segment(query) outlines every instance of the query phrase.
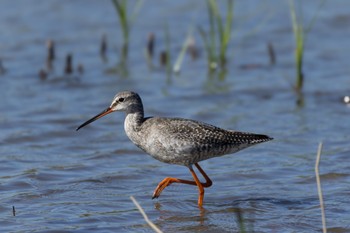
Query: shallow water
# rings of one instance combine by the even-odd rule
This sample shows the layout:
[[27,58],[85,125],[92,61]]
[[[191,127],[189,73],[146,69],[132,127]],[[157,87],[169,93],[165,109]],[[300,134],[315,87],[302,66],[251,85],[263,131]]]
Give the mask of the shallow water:
[[[349,2],[344,0],[329,2],[321,9],[315,25],[308,37],[305,59],[305,86],[302,107],[296,104],[297,97],[291,88],[294,75],[293,46],[288,4],[274,1],[262,1],[258,6],[255,1],[236,1],[234,31],[227,74],[222,81],[208,75],[201,38],[195,32],[195,38],[201,51],[199,60],[193,61],[186,55],[181,73],[167,78],[166,69],[158,66],[158,59],[154,59],[155,69],[149,69],[144,54],[145,41],[150,31],[156,34],[156,54],[165,49],[164,28],[168,26],[171,37],[172,61],[176,59],[189,28],[207,24],[205,4],[201,1],[151,1],[144,4],[133,26],[127,76],[110,72],[118,60],[118,47],[121,43],[117,17],[110,1],[29,1],[4,1],[0,2],[1,33],[0,38],[0,57],[6,70],[0,77],[2,100],[0,104],[0,226],[1,232],[152,232],[128,196],[132,195],[139,201],[151,220],[165,232],[238,232],[243,229],[247,232],[319,232],[322,227],[314,168],[318,142],[324,142],[320,171],[329,232],[350,232],[350,209],[348,202],[350,180],[348,119],[350,107],[342,103],[342,96],[349,95],[348,40],[350,32],[347,28]],[[175,184],[166,188],[159,199],[151,200],[153,190],[164,177],[191,178],[187,168],[158,162],[136,148],[128,139],[123,130],[123,113],[114,113],[76,132],[76,127],[108,106],[115,93],[125,89],[137,91],[144,100],[146,115],[175,116],[197,119],[226,128],[267,134],[274,137],[273,141],[244,150],[236,154],[204,161],[200,164],[214,182],[214,186],[206,190],[203,211],[197,208],[197,191],[195,187]],[[46,39],[53,39],[56,44],[56,58],[53,71],[46,80],[39,80],[38,71],[45,67]],[[63,75],[64,58],[68,52],[73,53],[73,65],[84,64],[84,74]],[[108,63],[103,62],[99,55],[99,41],[105,32],[108,38]],[[270,66],[266,48],[268,42],[273,43],[277,56],[277,65]],[[318,6],[309,2],[303,5],[304,14],[309,17]]]

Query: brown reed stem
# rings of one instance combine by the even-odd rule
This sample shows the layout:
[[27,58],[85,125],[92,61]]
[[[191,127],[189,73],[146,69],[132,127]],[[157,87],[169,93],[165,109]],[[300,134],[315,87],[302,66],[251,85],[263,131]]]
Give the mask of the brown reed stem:
[[162,232],[151,220],[150,221],[148,217],[142,208],[133,196],[130,196],[130,198],[138,209],[144,218],[147,223],[154,231],[158,233],[162,233]]
[[317,186],[318,194],[320,203],[320,207],[322,216],[322,225],[323,233],[326,233],[327,231],[325,214],[323,196],[322,191],[320,178],[319,173],[319,166],[321,154],[323,144],[324,143],[320,142],[318,148],[317,156],[315,166],[315,170]]

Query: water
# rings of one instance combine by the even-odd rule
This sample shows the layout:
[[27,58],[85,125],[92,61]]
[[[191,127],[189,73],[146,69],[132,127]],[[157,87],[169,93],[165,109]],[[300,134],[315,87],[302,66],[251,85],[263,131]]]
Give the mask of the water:
[[[207,76],[205,53],[202,49],[200,58],[195,62],[186,57],[180,74],[167,79],[166,70],[158,66],[158,59],[154,59],[155,69],[148,68],[143,51],[148,32],[156,33],[156,54],[165,49],[164,29],[166,24],[171,34],[172,60],[174,61],[191,25],[207,25],[205,4],[201,1],[151,1],[144,4],[133,26],[127,77],[110,72],[118,60],[117,52],[121,42],[117,17],[110,1],[13,1],[0,2],[1,35],[0,40],[0,57],[7,72],[0,76],[0,90],[1,96],[0,113],[0,226],[1,232],[152,232],[128,197],[132,195],[139,201],[151,220],[165,232],[237,232],[243,228],[248,232],[321,232],[321,216],[314,171],[317,147],[320,141],[324,142],[320,171],[326,210],[328,232],[348,232],[350,228],[350,211],[348,200],[350,180],[348,118],[350,108],[341,101],[342,97],[349,94],[348,41],[350,32],[347,28],[349,2],[344,0],[328,2],[321,10],[306,44],[304,106],[296,105],[296,96],[291,89],[294,75],[293,51],[294,47],[287,2],[263,1],[257,6],[255,1],[236,1],[234,31],[230,52],[229,68],[224,81]],[[115,93],[124,89],[137,91],[144,100],[146,115],[176,116],[196,119],[227,128],[266,134],[275,137],[274,141],[255,146],[235,154],[204,161],[200,164],[214,182],[213,186],[205,191],[204,210],[197,209],[197,191],[195,187],[175,184],[166,188],[158,200],[151,200],[152,191],[164,177],[192,178],[187,168],[158,162],[136,148],[127,138],[123,130],[123,113],[116,113],[99,120],[76,133],[76,127],[108,106]],[[57,49],[54,71],[46,80],[39,80],[38,71],[45,67],[45,44],[47,39],[54,39]],[[84,64],[84,74],[63,75],[64,58],[68,52],[73,53],[73,65]],[[108,63],[104,63],[99,56],[99,42],[104,32],[109,37]],[[277,56],[277,65],[269,66],[266,47],[268,41],[274,45]],[[309,20],[317,5],[308,1],[304,6],[305,22]],[[201,38],[196,31],[195,38],[201,48]],[[13,217],[12,206],[17,213]]]

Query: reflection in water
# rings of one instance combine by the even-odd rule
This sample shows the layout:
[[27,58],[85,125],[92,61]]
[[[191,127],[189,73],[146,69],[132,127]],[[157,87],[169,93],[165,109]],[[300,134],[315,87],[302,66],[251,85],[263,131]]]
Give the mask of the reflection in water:
[[208,75],[206,80],[204,84],[204,89],[205,89],[207,93],[213,94],[218,93],[227,93],[231,90],[231,86],[225,79],[227,74],[227,70],[225,69],[221,69],[218,71],[211,71],[209,70],[207,74]]
[[[240,208],[234,208],[233,211],[235,213],[236,221],[238,225],[240,230],[238,231],[242,232],[246,232],[245,222],[244,219],[242,211]],[[253,231],[248,231],[251,232]]]
[[303,93],[300,91],[301,92],[297,92],[297,97],[296,104],[299,108],[303,108],[305,104],[304,97]]
[[154,205],[154,209],[158,211],[159,217],[159,219],[161,219],[163,223],[172,222],[176,223],[177,222],[190,221],[197,222],[197,227],[201,227],[206,226],[208,225],[207,220],[208,220],[207,215],[209,212],[203,207],[197,207],[199,206],[194,207],[192,211],[186,213],[183,208],[187,208],[181,204],[178,205],[179,209],[179,211],[175,211],[175,208],[171,208],[171,210],[163,210],[162,204],[158,203],[157,201]]
[[[195,206],[192,211],[185,211],[182,209],[186,207],[181,204],[178,204],[179,209],[176,211],[173,205],[170,210],[163,210],[163,206],[158,202],[154,204],[154,209],[158,211],[158,215],[160,220],[157,224],[162,226],[162,229],[165,229],[169,224],[173,224],[184,225],[185,222],[192,222],[192,224],[185,224],[192,226],[190,228],[186,228],[186,230],[197,231],[207,231],[213,229],[222,230],[225,232],[230,232],[234,231],[241,232],[254,232],[253,224],[255,220],[254,216],[254,212],[258,211],[258,207],[254,207],[254,202],[249,202],[249,206],[241,207],[235,206],[240,204],[238,200],[237,204],[228,204],[224,205],[220,208],[210,206],[207,208],[203,207],[199,208]],[[246,217],[246,213],[250,214],[249,217],[250,218]],[[242,202],[243,205],[246,205],[247,203]],[[222,219],[219,222],[218,219]],[[185,230],[184,228],[181,229]]]

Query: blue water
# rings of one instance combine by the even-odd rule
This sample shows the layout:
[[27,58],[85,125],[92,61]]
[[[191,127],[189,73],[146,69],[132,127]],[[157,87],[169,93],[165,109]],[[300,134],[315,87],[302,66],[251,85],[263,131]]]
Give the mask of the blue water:
[[[297,104],[297,96],[292,89],[294,82],[294,44],[288,3],[280,1],[235,1],[235,12],[232,39],[228,52],[227,72],[222,81],[216,75],[208,75],[205,50],[196,27],[208,27],[206,6],[203,1],[145,1],[132,27],[126,74],[113,71],[120,58],[122,38],[115,9],[110,1],[77,0],[73,1],[18,1],[2,0],[0,4],[0,57],[6,72],[0,75],[0,192],[0,232],[152,232],[129,198],[134,196],[154,223],[165,232],[238,232],[243,229],[248,232],[321,232],[322,224],[314,168],[318,143],[323,142],[320,170],[328,232],[350,232],[350,209],[348,202],[350,181],[348,107],[341,99],[349,93],[349,83],[348,12],[350,2],[343,0],[327,2],[319,12],[316,22],[308,35],[305,50],[305,85],[302,104]],[[196,187],[177,184],[167,187],[158,200],[151,200],[153,190],[162,179],[169,176],[192,179],[187,167],[164,164],[143,153],[128,140],[123,129],[123,113],[110,114],[76,133],[75,128],[107,107],[115,94],[123,89],[137,91],[143,99],[146,115],[175,116],[200,120],[225,128],[267,134],[274,137],[273,141],[244,150],[236,154],[204,161],[200,164],[215,184],[206,190],[203,210],[198,209]],[[194,61],[186,54],[179,74],[168,76],[165,68],[159,65],[159,53],[166,49],[166,27],[170,34],[171,62],[175,62],[188,33],[192,31],[201,56]],[[49,38],[55,41],[56,55],[53,71],[42,81],[38,74],[40,69],[46,69],[46,42]],[[143,53],[149,32],[156,34],[156,56],[153,60],[154,67],[150,68]],[[72,53],[75,71],[79,63],[84,66],[84,73],[63,74],[64,60],[67,53]],[[308,23],[317,7],[316,2],[303,2],[304,21]],[[103,61],[98,53],[102,34],[108,35],[107,62]],[[266,46],[268,42],[273,44],[276,53],[277,65],[270,65]]]

